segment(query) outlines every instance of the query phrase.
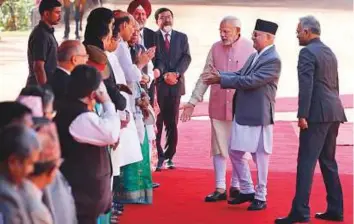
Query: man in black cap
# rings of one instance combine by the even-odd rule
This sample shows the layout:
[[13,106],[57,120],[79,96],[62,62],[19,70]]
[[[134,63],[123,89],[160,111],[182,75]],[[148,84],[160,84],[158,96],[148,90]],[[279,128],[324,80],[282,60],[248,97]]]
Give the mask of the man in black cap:
[[[275,97],[281,70],[281,62],[274,45],[274,40],[278,25],[272,22],[258,19],[252,37],[253,45],[257,52],[251,55],[241,70],[236,72],[220,72],[213,68],[211,73],[207,73],[203,74],[203,79],[206,84],[215,84],[220,83],[221,87],[225,89],[237,89],[237,94],[234,95],[234,118],[231,133],[231,139],[229,147],[233,171],[237,173],[240,179],[240,194],[235,198],[227,202],[230,204],[240,204],[246,202],[253,202],[248,208],[249,211],[266,209],[267,182],[269,158],[272,151],[272,143],[273,133]],[[251,153],[254,161],[257,165],[258,182],[255,188],[252,181],[249,165],[245,155],[247,152]]]
[[299,86],[298,125],[300,129],[298,159],[296,185],[296,192],[292,204],[292,208],[290,213],[287,217],[277,219],[275,223],[280,224],[284,224],[300,222],[308,222],[310,218],[310,212],[309,201],[313,177],[315,168],[318,160],[321,169],[327,193],[327,209],[325,213],[316,213],[315,218],[324,220],[335,221],[343,221],[343,196],[342,189],[338,173],[337,163],[335,158],[336,148],[336,140],[340,123],[347,121],[339,95],[339,88],[337,59],[331,49],[320,40],[321,29],[320,24],[316,18],[312,16],[301,17],[297,29],[297,37],[301,46],[306,46],[300,51],[298,63],[298,74]]
[[59,24],[61,17],[61,3],[56,0],[42,0],[39,6],[39,10],[41,17],[39,24],[35,27],[31,33],[28,41],[27,58],[28,58],[29,74],[27,81],[27,85],[35,85],[37,84],[42,85],[46,83],[48,79],[54,72],[57,66],[57,49],[58,45],[56,39],[54,35],[54,30],[53,26]]

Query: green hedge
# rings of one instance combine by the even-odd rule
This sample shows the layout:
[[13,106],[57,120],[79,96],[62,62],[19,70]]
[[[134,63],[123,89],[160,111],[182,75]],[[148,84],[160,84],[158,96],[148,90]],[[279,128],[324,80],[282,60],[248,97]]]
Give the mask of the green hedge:
[[34,1],[32,0],[7,0],[1,5],[0,10],[0,30],[9,31],[26,30],[30,28],[30,25],[31,11],[34,6]]

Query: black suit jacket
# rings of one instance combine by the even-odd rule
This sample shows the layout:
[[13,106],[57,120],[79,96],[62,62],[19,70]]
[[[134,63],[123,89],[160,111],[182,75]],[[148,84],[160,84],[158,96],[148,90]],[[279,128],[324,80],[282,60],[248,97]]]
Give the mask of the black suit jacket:
[[53,105],[55,110],[58,110],[59,106],[60,106],[61,102],[65,103],[66,99],[68,85],[70,80],[70,75],[66,73],[66,72],[59,68],[57,68],[52,76],[49,77],[48,84],[51,87],[55,97],[54,100],[54,105]]
[[[171,31],[170,50],[168,51],[166,50],[165,45],[165,40],[160,30],[156,31],[156,42],[157,46],[155,58],[154,67],[160,70],[161,76],[157,80],[157,89],[161,94],[166,95],[170,93],[173,95],[184,95],[185,91],[184,74],[188,68],[191,62],[191,57],[189,47],[188,38],[186,34],[173,30]],[[163,75],[168,72],[176,72],[180,74],[179,82],[174,86],[169,86],[164,82]]]
[[149,49],[151,47],[156,46],[155,40],[156,42],[155,34],[156,33],[152,30],[148,28],[144,27],[143,30],[144,47],[147,49]]
[[337,61],[336,57],[329,47],[322,43],[320,39],[314,39],[304,48],[300,51],[298,63],[299,94],[298,101],[298,118],[306,118],[308,122],[316,123],[329,122],[342,122],[346,121],[346,117],[344,111],[339,95],[339,87],[338,74]]

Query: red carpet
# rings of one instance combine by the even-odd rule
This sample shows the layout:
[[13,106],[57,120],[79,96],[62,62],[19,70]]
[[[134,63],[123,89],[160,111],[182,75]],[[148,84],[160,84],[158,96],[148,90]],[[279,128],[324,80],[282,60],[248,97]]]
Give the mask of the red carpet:
[[[268,197],[268,207],[265,211],[253,212],[246,211],[248,204],[232,206],[225,202],[211,203],[203,203],[204,197],[212,190],[213,182],[213,172],[210,170],[186,169],[178,169],[154,174],[154,180],[162,185],[154,191],[154,201],[153,205],[127,205],[121,220],[121,224],[215,224],[248,223],[253,224],[274,223],[274,219],[279,216],[287,215],[289,211],[294,193],[295,185],[295,173],[285,173],[273,172],[269,174]],[[353,177],[350,175],[342,175],[341,177],[344,193],[345,223],[349,224],[353,223]],[[313,185],[311,199],[311,214],[326,210],[325,195],[325,189],[321,176],[317,174]],[[332,223],[330,222],[318,221],[313,218],[310,223]]]
[[[283,98],[278,98],[276,99],[275,110],[277,112],[290,112],[297,111],[298,107],[298,98],[296,97],[281,97]],[[203,102],[197,104],[194,111],[193,116],[208,116],[208,102]],[[345,94],[347,95],[341,95],[340,97],[344,108],[353,108],[353,105],[354,95],[350,94]]]
[[[274,129],[274,142],[273,153],[270,159],[268,185],[268,209],[258,212],[251,212],[247,211],[248,204],[236,206],[230,206],[226,202],[210,203],[204,203],[204,197],[213,191],[214,185],[214,177],[212,163],[210,156],[210,121],[203,121],[193,120],[186,123],[179,123],[179,140],[177,152],[174,160],[178,169],[170,171],[165,170],[160,173],[154,173],[154,181],[162,185],[154,191],[154,200],[153,205],[127,205],[120,224],[232,224],[253,224],[274,223],[274,218],[287,215],[290,209],[295,190],[296,170],[296,163],[298,144],[297,128],[290,122],[276,122]],[[344,223],[353,224],[353,123],[346,123],[340,128],[336,156],[344,193]],[[310,202],[312,217],[315,213],[326,210],[326,194],[319,168],[317,165]],[[278,104],[278,111],[293,111],[295,100],[285,100]],[[353,107],[352,103],[353,95],[342,97],[343,103],[346,107]],[[207,107],[202,106],[198,113],[207,115]],[[332,222],[318,221],[313,218],[310,223],[330,223]],[[230,162],[228,168],[229,172],[227,181],[230,179]],[[255,171],[255,165],[251,162],[251,168]]]

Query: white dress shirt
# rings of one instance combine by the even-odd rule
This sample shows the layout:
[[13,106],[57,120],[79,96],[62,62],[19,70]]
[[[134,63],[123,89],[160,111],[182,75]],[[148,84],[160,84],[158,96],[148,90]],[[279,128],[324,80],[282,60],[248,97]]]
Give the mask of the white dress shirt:
[[71,73],[71,72],[60,66],[57,66],[57,68],[63,71],[67,74],[70,75]]
[[253,66],[256,61],[257,61],[261,54],[262,54],[267,50],[273,46],[275,45],[272,45],[274,44],[270,45],[266,47],[260,52],[258,53],[257,51],[257,53],[253,60],[252,64]]
[[119,114],[115,110],[115,105],[109,101],[102,104],[103,112],[100,116],[93,112],[88,112],[80,114],[69,126],[69,131],[75,140],[81,143],[85,143],[97,146],[105,146],[115,144],[118,140],[120,132],[120,118]]
[[140,31],[140,35],[139,44],[143,45],[145,48],[144,39],[144,29],[143,27]]
[[166,32],[162,30],[160,30],[164,39],[165,42],[166,34],[169,34],[168,37],[169,42],[171,42],[171,36],[172,30],[171,30],[168,32]]
[[124,41],[119,42],[119,46],[115,52],[115,53],[122,68],[126,79],[127,84],[129,85],[133,83],[138,82],[140,81],[142,76],[141,71],[132,61],[128,43]]

